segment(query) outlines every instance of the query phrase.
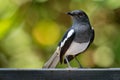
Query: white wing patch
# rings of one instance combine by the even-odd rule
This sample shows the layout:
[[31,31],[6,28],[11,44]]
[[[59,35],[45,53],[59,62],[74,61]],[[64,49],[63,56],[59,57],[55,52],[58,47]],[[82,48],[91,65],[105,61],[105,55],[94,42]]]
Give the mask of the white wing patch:
[[79,53],[84,51],[88,46],[90,42],[83,43],[79,43],[73,42],[72,43],[68,50],[66,51],[65,56],[70,55],[75,55]]
[[68,38],[74,33],[74,29],[71,29],[68,33],[67,38]]
[[60,47],[63,47],[65,43],[68,39],[74,32],[74,29],[71,29],[68,33],[66,38],[62,41]]

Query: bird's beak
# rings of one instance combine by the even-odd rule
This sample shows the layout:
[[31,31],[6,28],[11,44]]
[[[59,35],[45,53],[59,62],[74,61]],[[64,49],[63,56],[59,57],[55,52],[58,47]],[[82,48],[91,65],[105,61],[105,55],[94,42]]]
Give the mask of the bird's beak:
[[70,12],[65,13],[72,16],[72,13]]

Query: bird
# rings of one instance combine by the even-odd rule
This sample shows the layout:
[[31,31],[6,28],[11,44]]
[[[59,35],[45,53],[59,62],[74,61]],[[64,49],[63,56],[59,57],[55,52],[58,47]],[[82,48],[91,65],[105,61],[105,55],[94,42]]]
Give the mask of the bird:
[[94,30],[90,23],[89,19],[86,13],[82,10],[72,10],[74,11],[70,11],[66,13],[71,17],[72,21],[72,24],[70,28],[68,29],[59,43],[57,48],[56,49],[56,50],[52,56],[50,58],[43,66],[43,68],[55,68],[60,61],[61,65],[62,63],[67,64],[69,68],[71,68],[70,61],[74,59],[78,62],[79,65],[82,69],[82,66],[79,61],[76,57],[77,56],[82,53],[86,51],[92,42],[93,42],[95,34]]

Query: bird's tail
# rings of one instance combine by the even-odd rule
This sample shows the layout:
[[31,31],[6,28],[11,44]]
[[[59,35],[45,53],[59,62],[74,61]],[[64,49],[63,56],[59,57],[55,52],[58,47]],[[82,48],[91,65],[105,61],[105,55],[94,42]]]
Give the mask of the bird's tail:
[[50,58],[43,66],[43,68],[55,68],[59,62],[60,59],[58,51],[56,50],[52,56]]

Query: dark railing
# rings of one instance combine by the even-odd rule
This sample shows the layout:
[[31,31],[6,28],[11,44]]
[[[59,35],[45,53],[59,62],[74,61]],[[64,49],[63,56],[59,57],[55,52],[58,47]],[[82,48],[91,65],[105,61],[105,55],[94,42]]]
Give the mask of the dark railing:
[[71,68],[59,69],[16,69],[12,68],[14,69],[9,68],[5,69],[6,68],[1,68],[0,71],[0,80],[120,80],[120,68],[105,68],[97,69],[93,68],[95,69],[87,68],[79,69],[75,68],[71,69],[73,68],[69,69]]

